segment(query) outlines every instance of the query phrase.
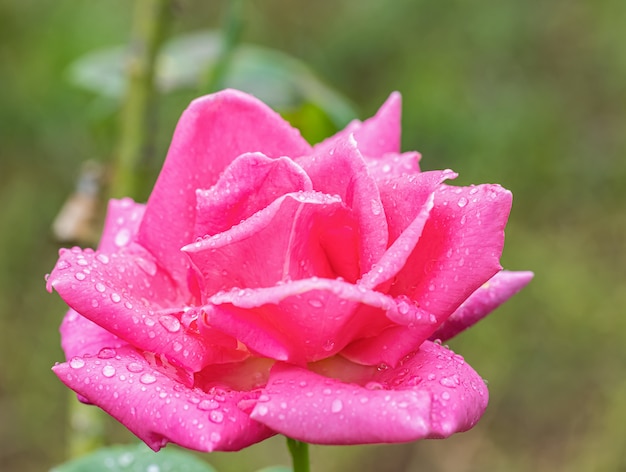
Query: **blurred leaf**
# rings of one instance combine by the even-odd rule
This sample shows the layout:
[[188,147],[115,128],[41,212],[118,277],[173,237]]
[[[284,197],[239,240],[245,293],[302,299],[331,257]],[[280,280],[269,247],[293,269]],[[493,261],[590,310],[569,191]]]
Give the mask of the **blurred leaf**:
[[214,468],[188,453],[174,449],[166,449],[156,453],[143,444],[137,445],[114,446],[98,450],[91,454],[71,461],[53,468],[50,472],[108,472],[117,471],[140,472],[177,472],[183,470],[187,472],[215,472]]
[[[328,121],[338,130],[343,127],[357,115],[346,99],[320,81],[303,62],[278,51],[250,45],[242,45],[234,52],[230,68],[225,77],[226,86],[251,93],[275,109],[293,113],[304,105],[315,107],[326,115]],[[158,89],[164,93],[184,88],[198,88],[209,74],[220,52],[221,40],[219,34],[203,31],[176,37],[165,44],[159,56],[156,79]],[[70,80],[76,85],[102,95],[121,100],[125,86],[124,77],[125,48],[119,47],[90,53],[74,62],[69,69]]]

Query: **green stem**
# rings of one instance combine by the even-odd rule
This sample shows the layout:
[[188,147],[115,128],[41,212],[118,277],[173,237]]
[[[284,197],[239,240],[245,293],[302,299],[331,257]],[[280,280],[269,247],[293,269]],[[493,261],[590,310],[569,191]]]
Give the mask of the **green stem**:
[[122,110],[119,143],[109,190],[110,196],[118,198],[124,196],[139,197],[140,187],[139,165],[146,160],[153,146],[153,132],[155,116],[155,83],[154,79],[157,54],[163,40],[172,0],[136,0],[132,26],[130,54],[127,64],[127,88]]
[[295,440],[291,438],[287,438],[287,442],[288,448],[292,457],[293,465],[293,472],[310,472],[309,456],[309,452],[308,443]]
[[243,29],[243,22],[244,0],[230,0],[228,10],[225,16],[225,20],[223,28],[222,40],[219,54],[213,66],[209,69],[203,90],[210,93],[215,92],[225,87],[225,79],[231,64],[235,50],[240,40]]

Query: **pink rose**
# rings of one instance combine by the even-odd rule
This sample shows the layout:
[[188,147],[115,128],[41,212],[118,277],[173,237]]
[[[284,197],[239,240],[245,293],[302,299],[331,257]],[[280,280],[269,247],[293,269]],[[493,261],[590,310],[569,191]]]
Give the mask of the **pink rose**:
[[84,401],[95,404],[114,416],[156,451],[169,441],[200,451],[237,450],[279,433],[303,441],[321,444],[349,444],[411,441],[423,438],[441,438],[473,427],[487,406],[488,391],[481,377],[458,355],[433,340],[449,338],[487,314],[530,281],[531,273],[502,271],[499,263],[512,194],[498,185],[455,187],[443,183],[457,175],[450,171],[419,172],[417,153],[400,153],[400,95],[393,93],[374,118],[355,123],[313,148],[277,114],[250,95],[231,90],[194,100],[179,122],[164,167],[146,206],[127,199],[111,201],[99,249],[63,249],[48,282],[71,307],[61,326],[62,344],[68,360],[52,369]]

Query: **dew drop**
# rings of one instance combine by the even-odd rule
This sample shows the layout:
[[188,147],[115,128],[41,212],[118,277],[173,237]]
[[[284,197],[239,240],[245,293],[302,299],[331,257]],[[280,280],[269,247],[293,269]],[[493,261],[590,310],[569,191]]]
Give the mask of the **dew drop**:
[[325,341],[322,347],[323,347],[324,350],[328,352],[332,350],[335,346],[335,342],[329,339],[330,340]]
[[180,342],[176,341],[174,341],[172,345],[172,350],[173,348],[174,352],[179,352],[181,351],[183,346],[182,345]]
[[130,231],[126,228],[122,228],[116,235],[114,239],[114,243],[119,247],[122,247],[127,245],[130,240],[131,234],[130,236]]
[[108,264],[109,262],[109,258],[107,255],[99,253],[96,257],[100,262],[104,264]]
[[143,370],[143,366],[139,363],[135,362],[132,362],[127,365],[127,369],[131,372],[136,373],[140,372]]
[[323,304],[320,300],[316,299],[309,299],[308,301],[309,305],[315,308],[319,308],[323,307]]
[[103,376],[109,378],[113,377],[115,375],[116,371],[115,367],[111,365],[107,365],[103,367],[102,372]]
[[56,269],[61,270],[65,270],[72,266],[71,265],[70,263],[64,260],[62,260],[56,265]]
[[99,358],[104,359],[109,359],[115,357],[117,353],[114,349],[108,348],[104,348],[99,351],[98,356]]
[[170,315],[164,315],[159,318],[159,322],[170,332],[174,333],[180,330],[181,325],[179,320],[175,317]]
[[441,398],[446,401],[450,399],[451,398],[450,394],[446,391],[445,391],[441,394]]
[[100,282],[99,282],[95,284],[95,288],[98,292],[102,293],[105,292],[106,288],[104,284]]
[[468,200],[464,197],[462,197],[458,200],[457,205],[462,208],[466,206],[468,202]]
[[201,401],[198,405],[198,409],[206,411],[211,410],[213,410],[219,407],[219,403],[216,401],[212,399],[206,399]]
[[218,424],[223,422],[224,416],[222,412],[217,410],[212,410],[209,415],[209,419],[213,422]]
[[153,374],[149,373],[144,373],[140,378],[140,382],[145,385],[148,385],[153,383],[157,380],[155,376]]
[[336,413],[340,412],[342,410],[343,406],[343,404],[341,400],[339,399],[334,399],[331,405],[331,412]]
[[261,416],[263,416],[267,415],[268,411],[269,411],[267,406],[265,405],[259,405],[257,409],[257,413]]
[[84,367],[85,363],[83,359],[76,357],[75,357],[71,359],[69,363],[70,367],[74,369],[79,369],[83,367]]
[[85,274],[81,272],[77,272],[75,275],[75,278],[80,281],[83,281],[86,277],[86,275]]

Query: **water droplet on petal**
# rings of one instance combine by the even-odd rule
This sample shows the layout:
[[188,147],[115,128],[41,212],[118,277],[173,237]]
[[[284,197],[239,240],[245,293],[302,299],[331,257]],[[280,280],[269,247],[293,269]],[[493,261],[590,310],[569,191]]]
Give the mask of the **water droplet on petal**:
[[223,421],[224,417],[223,413],[220,411],[216,410],[212,410],[209,415],[209,419],[213,422],[216,423],[220,423]]
[[374,199],[372,199],[371,202],[371,209],[373,214],[376,215],[376,216],[381,214],[382,210],[380,202]]
[[261,416],[265,416],[268,412],[269,410],[267,406],[265,405],[260,405],[257,409],[258,414]]
[[323,304],[320,300],[316,299],[309,299],[308,301],[309,305],[315,308],[319,308],[323,307]]
[[56,266],[56,269],[61,270],[65,270],[72,266],[71,265],[71,264],[65,260],[61,260]]
[[103,367],[102,372],[103,376],[110,378],[114,376],[116,372],[116,370],[114,366],[110,365],[107,365]]
[[107,255],[99,253],[96,257],[100,262],[104,264],[108,264],[109,262],[109,258]]
[[335,346],[335,342],[329,339],[330,340],[325,341],[323,345],[323,349],[328,352],[329,351],[331,351]]
[[331,405],[331,412],[336,413],[340,412],[342,410],[343,406],[343,404],[341,400],[339,399],[334,399]]
[[216,401],[212,399],[206,399],[201,401],[198,405],[198,409],[206,411],[211,410],[213,410],[219,407],[219,403]]
[[181,326],[180,321],[176,317],[169,315],[164,315],[159,318],[159,321],[168,331],[173,333],[179,331]]
[[466,206],[468,202],[468,200],[464,197],[462,197],[458,200],[457,205],[462,208]]
[[127,245],[130,240],[131,237],[130,232],[127,228],[123,228],[119,230],[114,239],[114,243],[119,247],[122,247]]
[[75,275],[75,278],[80,281],[83,281],[86,277],[86,275],[85,274],[81,272],[77,272]]
[[114,303],[118,303],[122,300],[121,299],[120,295],[116,293],[112,293],[110,297],[111,297],[111,299]]
[[136,373],[140,372],[143,370],[143,366],[139,363],[135,362],[132,362],[127,365],[127,369],[131,372]]
[[157,379],[156,378],[153,374],[149,373],[144,373],[140,378],[140,382],[143,384],[147,385],[156,382]]
[[103,293],[106,289],[105,285],[103,283],[99,282],[95,284],[95,288],[98,292]]
[[102,359],[109,359],[115,357],[117,353],[114,349],[108,348],[103,348],[98,352],[98,357]]
[[79,369],[83,367],[84,367],[85,363],[84,360],[78,357],[75,357],[71,359],[69,363],[70,367],[74,369]]

